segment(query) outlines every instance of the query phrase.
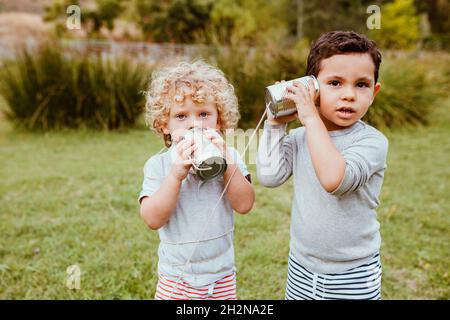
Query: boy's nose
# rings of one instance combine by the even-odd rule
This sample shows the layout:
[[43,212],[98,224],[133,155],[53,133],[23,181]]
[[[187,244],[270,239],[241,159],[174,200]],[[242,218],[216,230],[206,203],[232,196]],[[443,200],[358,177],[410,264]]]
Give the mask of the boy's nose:
[[202,121],[199,121],[194,118],[191,118],[190,122],[189,123],[189,129],[198,128],[202,128],[203,124],[202,125]]
[[349,88],[347,87],[343,93],[342,98],[344,100],[354,100],[355,98],[355,90],[354,92],[353,88]]

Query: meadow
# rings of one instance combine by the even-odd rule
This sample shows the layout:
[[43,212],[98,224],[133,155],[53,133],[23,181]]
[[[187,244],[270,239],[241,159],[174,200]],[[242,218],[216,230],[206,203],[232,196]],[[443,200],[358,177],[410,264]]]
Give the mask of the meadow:
[[[142,169],[146,160],[162,148],[162,141],[142,125],[137,128],[112,132],[83,129],[32,133],[12,127],[4,118],[0,118],[0,299],[153,299],[157,279],[157,256],[158,234],[146,227],[139,215],[138,195],[142,184]],[[448,98],[437,101],[431,109],[430,126],[383,131],[390,140],[387,170],[377,217],[381,224],[382,245],[381,252],[383,268],[382,299],[450,299],[449,255],[450,213],[450,170],[448,165],[450,161],[450,102]],[[268,189],[260,185],[255,176],[255,167],[250,165],[258,201],[248,215],[236,215],[235,248],[238,277],[238,298],[243,299],[283,299],[286,279],[292,185],[290,181],[278,188]],[[80,289],[76,290],[67,288],[68,266],[77,265],[81,271]]]

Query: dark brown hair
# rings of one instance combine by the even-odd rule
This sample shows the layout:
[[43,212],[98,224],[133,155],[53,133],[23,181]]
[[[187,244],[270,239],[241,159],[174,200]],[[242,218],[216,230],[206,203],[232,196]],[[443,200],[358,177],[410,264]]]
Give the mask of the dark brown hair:
[[319,39],[312,43],[308,57],[307,64],[307,75],[313,75],[317,77],[320,70],[320,65],[321,61],[337,54],[356,53],[369,53],[375,65],[375,84],[377,81],[379,68],[382,58],[381,54],[377,47],[375,42],[363,34],[359,34],[353,31],[332,31],[322,35]]

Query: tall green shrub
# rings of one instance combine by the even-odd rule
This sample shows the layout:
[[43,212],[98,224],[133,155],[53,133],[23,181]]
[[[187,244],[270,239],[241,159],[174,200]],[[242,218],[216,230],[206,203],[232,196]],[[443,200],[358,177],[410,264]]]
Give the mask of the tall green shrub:
[[143,103],[143,96],[140,91],[145,89],[146,81],[149,73],[145,66],[126,59],[104,59],[97,57],[64,54],[60,48],[48,45],[35,52],[24,51],[14,61],[6,62],[0,75],[0,93],[5,99],[9,106],[5,116],[13,122],[28,129],[47,129],[67,127],[77,128],[84,127],[103,129],[115,129],[134,125],[142,111]]
[[405,54],[400,57],[386,57],[381,66],[379,83],[381,83],[381,89],[374,102],[363,119],[364,120],[378,127],[385,127],[396,128],[414,125],[426,125],[429,121],[429,114],[436,105],[440,98],[448,96],[448,89],[449,75],[446,74],[445,67],[450,61],[448,56],[445,63],[445,56],[442,61],[432,61],[433,57],[422,58],[416,57],[411,54]]

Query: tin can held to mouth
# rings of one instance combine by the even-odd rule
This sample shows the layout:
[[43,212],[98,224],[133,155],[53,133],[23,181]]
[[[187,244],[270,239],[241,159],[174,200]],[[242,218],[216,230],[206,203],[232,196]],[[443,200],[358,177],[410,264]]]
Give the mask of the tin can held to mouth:
[[193,139],[197,148],[194,152],[192,157],[194,173],[196,173],[201,180],[210,180],[222,175],[226,171],[227,163],[221,151],[218,147],[213,144],[211,140],[204,135],[204,129],[200,128],[194,128],[186,132],[184,136],[185,139]]
[[290,100],[285,100],[284,98],[287,93],[286,89],[288,86],[292,86],[294,81],[297,81],[308,88],[308,81],[312,79],[315,90],[315,98],[317,98],[319,93],[319,84],[316,78],[311,75],[276,84],[265,87],[265,102],[266,106],[273,117],[275,118],[292,114],[297,111],[296,106],[294,102]]

